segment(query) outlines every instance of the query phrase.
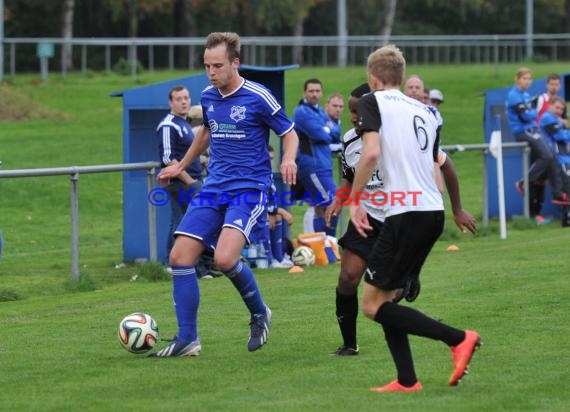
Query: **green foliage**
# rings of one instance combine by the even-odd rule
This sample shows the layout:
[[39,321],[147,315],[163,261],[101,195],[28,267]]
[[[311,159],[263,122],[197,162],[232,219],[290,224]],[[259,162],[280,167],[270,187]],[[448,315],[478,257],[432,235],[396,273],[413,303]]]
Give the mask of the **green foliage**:
[[534,219],[519,217],[520,218],[516,218],[512,219],[512,227],[517,230],[524,230],[535,229],[537,228],[537,224]]
[[87,274],[81,274],[77,280],[70,280],[65,283],[65,289],[70,292],[90,292],[94,291],[98,289],[96,282],[93,278]]
[[[132,72],[132,66],[129,60],[124,58],[120,58],[113,66],[112,70],[117,74],[124,76],[131,76]],[[144,68],[141,62],[137,60],[136,65],[136,73],[139,74],[143,73]]]
[[136,265],[137,276],[138,275],[137,279],[142,279],[153,282],[162,281],[168,281],[172,279],[172,277],[167,271],[164,265],[160,263],[156,262],[146,262],[141,264]]

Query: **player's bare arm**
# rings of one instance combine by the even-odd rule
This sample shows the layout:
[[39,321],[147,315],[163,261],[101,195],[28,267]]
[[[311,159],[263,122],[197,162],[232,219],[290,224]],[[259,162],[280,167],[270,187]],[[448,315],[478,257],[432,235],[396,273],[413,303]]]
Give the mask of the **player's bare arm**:
[[[341,211],[343,205],[336,196],[332,203],[328,205],[325,211],[325,222],[327,226],[330,226],[330,221],[331,217],[335,217],[339,215]],[[339,189],[345,189],[352,190],[352,183],[348,180],[342,177]]]
[[356,168],[355,174],[352,186],[350,212],[350,216],[353,224],[360,235],[365,238],[367,237],[365,231],[372,230],[368,220],[366,211],[358,204],[360,200],[359,197],[373,172],[380,156],[380,149],[379,132],[371,131],[365,131],[362,135],[362,153]]
[[476,220],[470,213],[463,209],[461,202],[459,184],[457,174],[453,162],[449,156],[448,156],[441,167],[441,171],[443,172],[445,183],[449,196],[455,223],[460,230],[463,231],[469,230],[471,233],[475,234],[477,230]]
[[297,166],[295,161],[299,142],[298,137],[294,129],[292,129],[283,136],[283,156],[280,167],[280,171],[284,182],[291,185],[296,183]]

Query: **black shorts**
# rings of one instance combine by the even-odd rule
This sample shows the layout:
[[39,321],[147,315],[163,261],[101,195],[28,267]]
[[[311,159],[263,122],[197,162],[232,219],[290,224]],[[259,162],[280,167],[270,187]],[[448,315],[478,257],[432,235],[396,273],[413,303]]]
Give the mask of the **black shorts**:
[[364,277],[365,281],[379,289],[387,291],[403,288],[408,280],[418,278],[422,267],[430,251],[442,232],[444,224],[444,211],[419,211],[417,212],[408,212],[388,217],[385,221],[369,259],[366,273]]
[[350,219],[347,228],[346,233],[339,239],[338,243],[343,249],[347,249],[363,259],[366,263],[367,261],[383,225],[383,222],[377,220],[368,215],[369,224],[373,227],[373,231],[367,232],[367,238],[363,238],[356,230]]

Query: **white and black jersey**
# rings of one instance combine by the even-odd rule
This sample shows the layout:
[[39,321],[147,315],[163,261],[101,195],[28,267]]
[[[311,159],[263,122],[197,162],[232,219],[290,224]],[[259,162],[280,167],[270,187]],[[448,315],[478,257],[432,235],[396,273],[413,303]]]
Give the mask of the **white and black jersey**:
[[375,92],[362,98],[358,104],[359,128],[364,131],[378,131],[380,140],[380,171],[383,178],[384,190],[390,196],[403,193],[407,194],[404,202],[397,201],[387,203],[386,217],[412,211],[435,211],[444,209],[442,194],[437,187],[434,171],[434,162],[438,162],[438,123],[436,118],[426,105],[406,96],[400,90],[390,89]]
[[[385,218],[385,207],[380,205],[384,203],[384,190],[383,181],[378,163],[364,189],[369,194],[369,198],[361,201],[362,205],[370,216],[379,221],[383,222]],[[344,133],[343,140],[342,165],[342,177],[352,183],[354,179],[354,175],[362,150],[362,142],[361,138],[356,132],[355,127]]]

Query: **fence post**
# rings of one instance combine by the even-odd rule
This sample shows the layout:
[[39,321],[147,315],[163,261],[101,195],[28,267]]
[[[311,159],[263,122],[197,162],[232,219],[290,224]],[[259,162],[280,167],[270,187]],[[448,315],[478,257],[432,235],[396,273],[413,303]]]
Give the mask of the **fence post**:
[[489,222],[489,210],[488,212],[489,204],[489,194],[488,179],[487,158],[489,154],[489,150],[483,150],[483,191],[482,197],[483,197],[482,201],[483,205],[482,216],[482,223],[484,227],[488,226]]
[[[154,204],[151,202],[147,202],[148,206],[148,215],[149,237],[149,252],[150,260],[153,262],[157,261],[157,241],[156,218],[156,212]],[[149,168],[151,169],[147,169],[147,193],[151,193],[154,187],[154,168]]]
[[79,278],[79,221],[78,192],[77,188],[78,184],[79,172],[71,173],[71,245],[72,263],[71,267],[72,273],[72,279],[76,282]]
[[529,156],[531,151],[529,145],[523,149],[523,172],[524,202],[523,211],[524,209],[524,215],[526,218],[530,218],[529,202],[530,198],[529,191]]

